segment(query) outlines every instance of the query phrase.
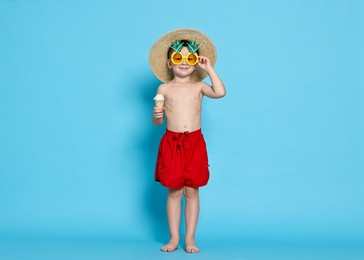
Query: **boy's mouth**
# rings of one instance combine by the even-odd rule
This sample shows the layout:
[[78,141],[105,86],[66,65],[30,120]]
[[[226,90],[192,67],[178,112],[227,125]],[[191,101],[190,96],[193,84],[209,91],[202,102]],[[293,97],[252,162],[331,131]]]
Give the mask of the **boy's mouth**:
[[187,66],[180,66],[179,69],[183,70],[187,70],[191,67]]

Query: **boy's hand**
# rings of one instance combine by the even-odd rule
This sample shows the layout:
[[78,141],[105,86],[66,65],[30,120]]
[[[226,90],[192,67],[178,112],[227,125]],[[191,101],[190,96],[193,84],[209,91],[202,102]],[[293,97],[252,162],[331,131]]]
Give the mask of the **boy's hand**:
[[212,69],[212,68],[209,58],[208,58],[204,56],[199,56],[198,59],[198,64],[200,68],[208,72],[208,70]]
[[154,107],[153,112],[153,117],[157,119],[162,119],[164,114],[164,110],[161,108]]

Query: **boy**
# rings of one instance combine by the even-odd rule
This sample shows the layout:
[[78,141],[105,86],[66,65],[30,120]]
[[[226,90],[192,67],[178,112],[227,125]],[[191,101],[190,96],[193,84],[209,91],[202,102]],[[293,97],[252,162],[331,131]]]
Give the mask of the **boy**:
[[[167,212],[170,234],[170,242],[160,249],[165,252],[171,252],[177,249],[180,239],[179,232],[181,209],[181,197],[185,195],[185,217],[186,221],[185,250],[189,253],[195,253],[199,252],[194,239],[199,213],[199,187],[206,185],[209,179],[208,160],[205,141],[201,132],[201,115],[202,97],[219,98],[225,96],[226,91],[223,83],[213,68],[216,60],[216,48],[208,36],[199,31],[191,29],[177,29],[162,36],[152,47],[149,56],[149,63],[154,74],[162,81],[167,83],[159,85],[157,92],[157,97],[164,96],[164,107],[154,107],[152,121],[157,126],[162,125],[165,115],[167,130],[160,143],[155,173],[155,179],[168,188]],[[212,83],[212,87],[200,81],[208,75]]]

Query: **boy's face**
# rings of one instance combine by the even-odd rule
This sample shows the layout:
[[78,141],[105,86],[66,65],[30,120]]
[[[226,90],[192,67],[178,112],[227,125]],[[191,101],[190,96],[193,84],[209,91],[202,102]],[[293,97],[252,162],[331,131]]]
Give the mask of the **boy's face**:
[[[169,58],[167,61],[168,68],[173,70],[173,72],[175,76],[184,77],[191,75],[195,70],[196,69],[196,65],[191,65],[187,64],[186,59],[183,59],[183,62],[180,64],[173,64],[171,60]],[[183,47],[181,51],[182,55],[186,57],[189,52],[189,51],[187,47]]]

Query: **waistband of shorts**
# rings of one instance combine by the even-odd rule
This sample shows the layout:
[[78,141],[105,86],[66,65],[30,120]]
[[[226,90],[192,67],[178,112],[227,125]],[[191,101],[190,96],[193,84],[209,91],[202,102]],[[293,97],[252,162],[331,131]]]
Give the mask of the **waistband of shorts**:
[[179,135],[183,134],[191,136],[200,135],[202,134],[202,130],[200,129],[190,132],[189,131],[181,132],[176,132],[166,129],[166,134],[169,135]]

